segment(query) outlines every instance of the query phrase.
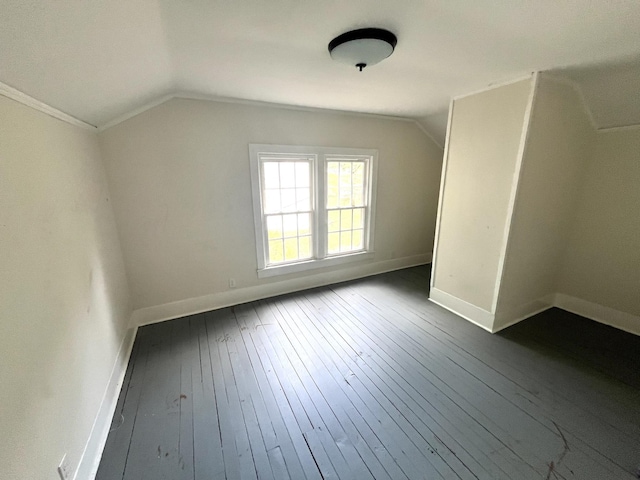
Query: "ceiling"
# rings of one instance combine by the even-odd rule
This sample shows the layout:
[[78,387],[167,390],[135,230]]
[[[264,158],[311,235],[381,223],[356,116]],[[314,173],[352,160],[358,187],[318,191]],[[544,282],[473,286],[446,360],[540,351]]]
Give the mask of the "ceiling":
[[[579,84],[596,125],[600,128],[640,123],[640,1],[636,0],[386,0],[64,0],[0,0],[0,81],[89,124],[101,126],[162,97],[180,92],[201,96],[224,97],[416,118],[436,139],[443,141],[449,98],[538,71],[553,70]],[[326,47],[331,38],[351,29],[371,26],[389,29],[398,36],[398,47],[390,58],[361,72],[331,60]]]

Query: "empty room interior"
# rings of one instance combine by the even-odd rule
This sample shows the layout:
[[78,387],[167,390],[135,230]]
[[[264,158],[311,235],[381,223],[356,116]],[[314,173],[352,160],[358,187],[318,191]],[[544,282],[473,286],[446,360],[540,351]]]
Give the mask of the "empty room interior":
[[0,478],[9,480],[310,479],[569,479],[620,480],[640,477],[640,2],[630,0],[539,2],[417,0],[401,1],[118,0],[68,1],[0,0],[0,432]]

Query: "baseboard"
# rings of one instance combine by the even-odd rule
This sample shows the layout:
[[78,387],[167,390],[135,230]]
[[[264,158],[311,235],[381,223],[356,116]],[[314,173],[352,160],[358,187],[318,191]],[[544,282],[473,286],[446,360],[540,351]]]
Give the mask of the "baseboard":
[[429,300],[438,305],[469,321],[493,334],[492,328],[494,320],[494,314],[488,311],[469,303],[439,289],[432,287],[429,294]]
[[98,469],[113,417],[131,353],[133,345],[137,332],[137,326],[128,329],[122,341],[99,409],[93,424],[91,432],[75,474],[74,480],[94,479]]
[[556,293],[554,300],[554,306],[570,312],[619,329],[636,335],[640,335],[640,316],[631,314],[575,297],[559,293]]
[[499,307],[495,315],[495,319],[493,324],[492,333],[495,333],[515,324],[523,320],[554,307],[554,296],[552,293],[541,298],[520,306],[502,312]]
[[226,291],[135,310],[132,315],[132,325],[141,326],[195,314],[248,302],[340,282],[347,281],[419,265],[423,265],[431,262],[431,253],[377,262],[361,264],[327,272],[314,273],[300,277],[278,281],[272,281],[249,287],[234,289]]

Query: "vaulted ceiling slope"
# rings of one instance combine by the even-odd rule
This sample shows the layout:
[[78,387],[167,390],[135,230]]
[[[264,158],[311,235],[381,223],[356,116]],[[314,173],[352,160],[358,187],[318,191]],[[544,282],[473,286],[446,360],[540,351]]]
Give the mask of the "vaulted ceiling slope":
[[[528,0],[507,2],[503,0],[389,0],[111,0],[0,0],[0,81],[36,99],[97,127],[164,96],[184,92],[205,96],[237,98],[293,105],[417,118],[438,138],[442,138],[450,98],[537,71],[554,70],[580,84],[596,125],[600,128],[640,123],[640,2],[636,0]],[[348,30],[367,26],[386,28],[398,35],[397,51],[385,61],[362,72],[331,60],[326,46],[333,37]]]

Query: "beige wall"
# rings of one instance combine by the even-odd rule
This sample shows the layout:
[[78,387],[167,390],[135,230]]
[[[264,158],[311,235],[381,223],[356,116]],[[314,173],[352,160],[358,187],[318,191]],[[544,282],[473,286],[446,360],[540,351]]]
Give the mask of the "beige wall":
[[[394,265],[402,266],[404,261],[429,261],[434,230],[442,151],[411,122],[362,116],[229,103],[175,99],[100,133],[100,141],[114,199],[114,205],[135,308],[151,307],[229,291],[229,277],[237,281],[235,302],[246,300],[262,285],[288,281],[285,290],[315,284],[308,279],[323,273],[297,274],[258,280],[257,268],[248,151],[248,143],[293,144],[374,148],[379,150],[375,251],[371,273],[398,259]],[[357,266],[333,268],[332,282],[340,280]],[[195,307],[179,306],[174,315],[189,313]],[[215,306],[205,302],[201,308]],[[277,293],[279,288],[275,287],[268,292]]]
[[630,129],[597,133],[595,148],[586,168],[586,173],[579,204],[559,283],[559,292],[636,316],[635,322],[629,318],[629,324],[621,326],[640,334],[640,322],[636,321],[640,314],[640,127]]
[[96,134],[67,124],[0,96],[0,243],[2,250],[0,257],[0,400],[2,412],[0,416],[0,477],[7,479],[58,479],[56,469],[65,451],[72,469],[77,467],[99,410],[129,318],[128,290],[106,180],[101,162]]
[[557,278],[576,208],[579,187],[582,183],[584,170],[593,149],[595,134],[579,97],[575,90],[568,84],[541,76],[537,88],[513,214],[494,328],[498,329],[508,322],[549,306],[557,289]]
[[[528,89],[526,81],[499,87],[457,100],[453,104],[447,157],[445,161],[431,300],[494,332],[553,305],[640,335],[640,204],[640,127],[599,133],[593,127],[578,92],[570,82],[543,74],[533,76],[535,91]],[[534,94],[529,117],[522,120],[528,91]],[[519,165],[518,145],[525,134]],[[507,238],[500,234],[506,230]]]
[[442,193],[437,252],[434,267],[433,287],[488,312],[493,310],[494,292],[504,245],[504,235],[521,137],[533,82],[528,79],[456,100],[453,104],[444,184]]

